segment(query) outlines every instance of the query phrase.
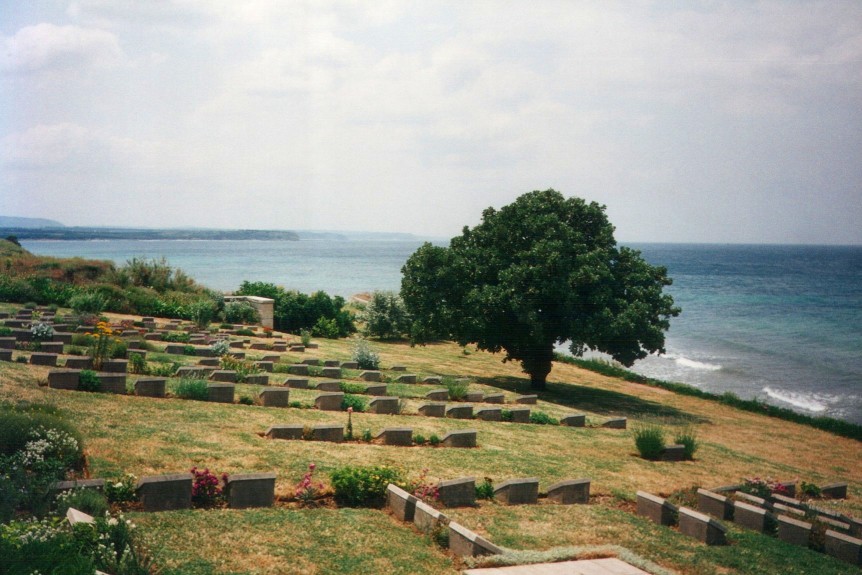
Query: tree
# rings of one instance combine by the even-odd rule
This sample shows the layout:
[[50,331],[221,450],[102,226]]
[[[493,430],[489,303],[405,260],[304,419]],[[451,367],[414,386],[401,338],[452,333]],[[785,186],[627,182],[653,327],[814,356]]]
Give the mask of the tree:
[[401,295],[413,320],[411,335],[418,344],[440,337],[453,339],[462,345],[474,343],[481,349],[496,353],[505,349],[504,361],[519,360],[534,389],[543,389],[552,366],[554,344],[570,341],[572,354],[579,356],[588,349],[605,352],[627,367],[650,353],[664,353],[664,333],[669,327],[669,319],[681,312],[662,288],[671,284],[665,268],[648,265],[635,250],[617,246],[604,206],[577,198],[564,198],[559,192],[550,190],[527,193],[499,210],[486,208],[479,225],[452,239],[448,248],[426,243],[411,256],[402,269]]
[[361,315],[361,319],[365,322],[363,333],[367,336],[377,337],[381,339],[398,339],[410,331],[410,320],[403,301],[397,293],[386,291],[374,291],[364,311]]

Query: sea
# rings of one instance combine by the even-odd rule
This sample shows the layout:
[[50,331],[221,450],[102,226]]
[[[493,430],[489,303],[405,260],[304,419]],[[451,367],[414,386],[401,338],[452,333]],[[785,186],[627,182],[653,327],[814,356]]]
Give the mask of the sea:
[[[743,398],[754,398],[811,415],[823,415],[862,424],[862,246],[707,245],[699,244],[627,244],[640,251],[649,264],[665,266],[674,284],[667,289],[683,312],[672,320],[666,339],[666,354],[638,361],[632,369],[646,376],[688,384],[712,392],[732,392]],[[164,259],[208,287],[225,292],[236,290],[244,280],[269,282],[305,292],[320,290],[345,297],[375,290],[399,290],[403,262],[423,243],[419,240],[351,240],[316,239],[297,241],[197,241],[193,240],[23,241],[22,245],[35,254],[112,260],[120,265],[134,257]]]

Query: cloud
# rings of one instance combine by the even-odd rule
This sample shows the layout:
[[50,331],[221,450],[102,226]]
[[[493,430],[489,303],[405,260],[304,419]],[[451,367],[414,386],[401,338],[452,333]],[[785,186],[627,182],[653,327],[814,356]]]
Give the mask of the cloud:
[[124,61],[124,54],[115,35],[105,31],[69,25],[62,26],[46,23],[21,28],[14,36],[0,38],[3,48],[0,57],[0,69],[17,72],[33,72],[45,70],[73,70],[78,73],[90,67],[113,67]]

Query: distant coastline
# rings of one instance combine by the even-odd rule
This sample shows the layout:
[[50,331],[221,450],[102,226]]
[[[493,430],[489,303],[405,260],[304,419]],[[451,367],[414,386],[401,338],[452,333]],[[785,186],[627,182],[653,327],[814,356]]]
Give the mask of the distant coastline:
[[0,237],[14,236],[21,240],[182,240],[266,240],[299,241],[299,235],[293,231],[269,230],[230,230],[208,229],[159,229],[113,228],[57,227],[31,228],[0,227]]

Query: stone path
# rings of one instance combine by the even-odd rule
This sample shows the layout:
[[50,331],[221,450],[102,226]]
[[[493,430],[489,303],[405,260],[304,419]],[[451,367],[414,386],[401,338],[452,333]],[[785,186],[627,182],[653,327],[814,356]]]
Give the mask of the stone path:
[[482,568],[464,571],[464,575],[648,575],[650,574],[616,558],[606,558],[603,559],[572,561],[506,567]]

